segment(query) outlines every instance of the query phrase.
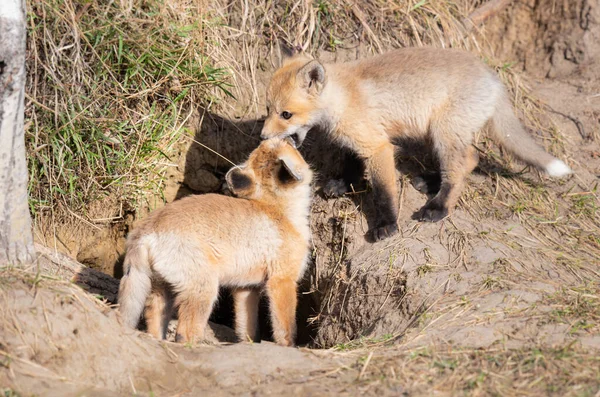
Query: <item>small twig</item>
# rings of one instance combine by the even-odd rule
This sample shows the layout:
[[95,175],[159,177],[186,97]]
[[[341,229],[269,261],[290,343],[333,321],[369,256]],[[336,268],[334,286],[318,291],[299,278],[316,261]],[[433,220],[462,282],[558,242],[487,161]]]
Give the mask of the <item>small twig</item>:
[[371,351],[365,362],[359,375],[357,379],[360,380],[363,376],[370,362],[374,352],[372,351]]
[[53,330],[49,321],[46,308],[43,300],[42,299],[42,304],[43,312],[47,327],[50,334],[52,335]]
[[230,163],[231,165],[235,166],[237,165],[226,157],[214,150],[191,137],[186,135],[183,135],[185,138],[190,140],[195,143],[214,154],[226,161]]
[[587,140],[591,140],[592,138],[591,134],[587,134],[585,131],[583,124],[579,119],[575,117],[555,110],[551,107],[548,105],[546,105],[547,109],[551,112],[561,116],[573,122],[574,123],[583,139]]
[[462,22],[467,32],[468,33],[480,25],[486,20],[504,10],[513,0],[491,0],[476,9],[470,14],[462,20]]
[[383,52],[382,46],[377,36],[370,27],[367,22],[365,15],[362,10],[358,7],[357,3],[350,4],[350,2],[346,2],[351,5],[352,11],[355,16],[360,22],[370,38],[376,44],[378,52],[381,53]]
[[32,97],[28,94],[25,94],[26,99],[30,101],[35,105],[36,105],[44,109],[45,110],[54,114],[55,112],[56,111],[52,109],[36,100],[36,99]]
[[137,393],[137,391],[134,385],[133,381],[131,377],[131,375],[128,376],[130,383],[130,385],[132,389],[134,395],[138,394]]
[[289,383],[293,384],[300,383],[300,384],[326,377],[328,377],[341,371],[343,367],[339,367],[335,369],[330,371],[327,371],[319,375],[317,375],[310,377],[303,378],[296,380],[290,381]]
[[40,365],[36,363],[19,357],[3,350],[0,350],[0,355],[6,357],[10,359],[43,371],[49,373],[49,374],[37,372],[33,374],[21,371],[18,371],[25,375],[33,377],[44,377],[48,379],[54,379],[62,381],[66,381],[71,384],[73,382],[68,381],[66,377],[63,377],[53,372],[47,368]]
[[[192,137],[185,134],[181,135],[187,139],[188,139],[206,149],[218,156],[224,160],[230,163],[231,165],[235,166],[238,164],[236,164],[226,157],[209,147],[203,144]],[[204,120],[204,112],[199,123],[201,126]],[[190,113],[186,119],[190,117],[192,113]]]
[[89,226],[90,226],[98,230],[100,230],[102,229],[98,226],[92,223],[86,219],[72,211],[69,207],[67,203],[63,200],[66,209],[71,215],[80,220]]
[[169,348],[167,344],[163,342],[161,342],[160,345],[165,351],[169,357],[173,359],[174,360],[169,362],[173,363],[176,363],[179,357],[173,350]]
[[120,206],[119,213],[117,216],[105,218],[96,218],[90,220],[95,223],[111,222],[115,220],[119,220],[123,218],[123,203],[120,203]]

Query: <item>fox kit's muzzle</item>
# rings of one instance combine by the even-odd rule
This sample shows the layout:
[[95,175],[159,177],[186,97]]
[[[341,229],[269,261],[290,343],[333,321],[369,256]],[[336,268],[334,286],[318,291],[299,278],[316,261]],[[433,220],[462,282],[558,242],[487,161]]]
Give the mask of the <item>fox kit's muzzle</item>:
[[[301,146],[302,142],[301,143],[298,135],[294,133],[295,134],[288,135],[283,137],[282,139],[287,142],[291,145],[296,149]],[[280,138],[282,137],[272,136],[268,133],[262,132],[260,136],[261,140],[267,140],[275,138]]]

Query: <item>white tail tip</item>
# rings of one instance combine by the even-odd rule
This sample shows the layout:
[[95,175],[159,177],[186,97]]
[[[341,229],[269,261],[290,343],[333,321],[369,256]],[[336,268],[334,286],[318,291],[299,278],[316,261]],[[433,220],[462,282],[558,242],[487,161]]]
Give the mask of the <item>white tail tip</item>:
[[561,160],[555,159],[546,166],[546,172],[552,177],[562,177],[571,174],[572,170]]

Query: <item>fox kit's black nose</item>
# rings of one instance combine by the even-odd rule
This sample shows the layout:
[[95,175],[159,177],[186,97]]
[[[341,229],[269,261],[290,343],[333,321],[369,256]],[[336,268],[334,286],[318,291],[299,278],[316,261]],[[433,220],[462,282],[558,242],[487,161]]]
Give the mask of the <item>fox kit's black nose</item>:
[[263,140],[267,140],[268,138],[268,136],[266,134],[262,133],[261,132],[260,139]]

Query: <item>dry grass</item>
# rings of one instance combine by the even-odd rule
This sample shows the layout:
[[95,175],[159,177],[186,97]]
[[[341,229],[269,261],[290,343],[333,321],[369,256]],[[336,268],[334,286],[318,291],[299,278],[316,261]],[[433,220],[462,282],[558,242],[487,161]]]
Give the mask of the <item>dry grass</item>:
[[503,230],[495,230],[490,233],[489,238],[523,252],[523,263],[530,257],[535,262],[544,263],[543,268],[536,269],[539,277],[546,278],[549,270],[555,271],[567,280],[580,283],[590,279],[597,279],[599,275],[600,249],[597,238],[597,231],[600,227],[600,215],[596,209],[600,204],[595,185],[576,178],[567,183],[563,182],[540,181],[527,175],[488,173],[491,178],[485,184],[471,187],[467,193],[469,199],[462,202],[464,208],[480,220],[492,219],[504,223],[518,222],[527,232],[526,238],[508,228]]
[[558,291],[546,297],[543,303],[549,306],[549,310],[546,312],[545,321],[552,323],[559,323],[569,325],[569,334],[574,335],[600,335],[600,285],[594,280],[583,285],[572,287],[563,287]]
[[[358,6],[349,1],[309,1],[212,3],[206,8],[190,0],[111,3],[105,6],[90,2],[44,0],[30,3],[29,76],[27,111],[31,212],[86,218],[86,210],[100,200],[112,203],[112,221],[119,221],[126,210],[136,208],[147,192],[160,192],[164,185],[165,169],[174,163],[168,156],[188,118],[192,103],[211,107],[221,113],[238,117],[254,117],[262,115],[264,94],[260,89],[264,74],[275,66],[278,40],[299,44],[314,55],[356,52],[362,56],[396,47],[427,45],[465,48],[479,53],[483,59],[498,70],[513,92],[515,103],[525,114],[530,126],[542,133],[549,148],[560,155],[563,149],[555,128],[539,123],[543,106],[530,97],[527,87],[509,65],[493,60],[484,37],[466,33],[462,21],[477,4],[471,1],[364,1]],[[486,144],[481,148],[489,158],[504,160],[494,152],[493,146]],[[239,100],[230,100],[231,93]]]
[[557,396],[596,396],[600,386],[600,359],[595,353],[570,345],[551,348],[507,350],[502,349],[470,350],[439,347],[425,347],[407,351],[379,348],[361,352],[355,352],[359,357],[353,367],[358,371],[363,368],[367,357],[371,354],[371,361],[357,385],[364,394],[375,394],[389,390],[405,391],[412,395],[431,395],[435,393],[442,395],[499,396],[511,395],[516,396],[548,395]]

